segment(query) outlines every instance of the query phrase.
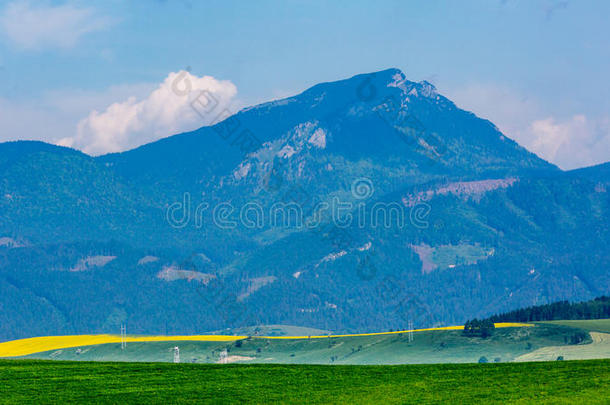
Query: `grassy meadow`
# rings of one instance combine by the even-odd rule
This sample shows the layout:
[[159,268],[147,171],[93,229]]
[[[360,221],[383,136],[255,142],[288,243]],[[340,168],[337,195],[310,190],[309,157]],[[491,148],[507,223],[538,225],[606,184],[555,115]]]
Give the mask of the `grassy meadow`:
[[558,325],[567,326],[575,328],[579,328],[588,331],[606,333],[610,333],[610,319],[590,319],[588,320],[566,320],[550,321],[540,322],[540,324]]
[[215,365],[193,364],[80,362],[68,362],[17,360],[2,360],[0,364],[0,403],[64,403],[69,402],[102,403],[307,403],[315,404],[374,403],[396,404],[401,403],[544,403],[565,404],[582,403],[597,404],[606,403],[610,395],[610,361],[604,360],[539,363],[406,365],[399,366],[291,365]]

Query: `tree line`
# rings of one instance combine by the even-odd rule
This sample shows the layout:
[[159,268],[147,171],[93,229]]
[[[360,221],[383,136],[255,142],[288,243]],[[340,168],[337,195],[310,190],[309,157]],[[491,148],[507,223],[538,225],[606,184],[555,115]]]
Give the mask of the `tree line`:
[[492,322],[525,322],[540,321],[598,319],[610,318],[610,296],[602,296],[589,301],[573,303],[566,301],[561,301],[548,304],[528,307],[504,313],[491,316],[488,320]]

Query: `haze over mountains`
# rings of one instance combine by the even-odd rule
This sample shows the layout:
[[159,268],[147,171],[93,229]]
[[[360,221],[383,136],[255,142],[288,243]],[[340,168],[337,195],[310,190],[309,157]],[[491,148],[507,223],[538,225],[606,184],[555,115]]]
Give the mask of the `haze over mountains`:
[[[260,324],[291,324],[341,332],[398,329],[413,321],[416,327],[456,324],[471,318],[560,299],[582,300],[610,293],[609,249],[610,175],[608,164],[566,172],[534,155],[503,135],[492,123],[460,109],[427,82],[410,82],[400,70],[392,69],[314,86],[297,96],[248,108],[217,124],[157,141],[127,152],[93,157],[71,149],[35,142],[0,143],[0,339],[71,333],[115,332],[125,322],[131,333],[194,333]],[[209,101],[192,105],[204,118],[225,116]],[[277,206],[297,206],[297,217],[277,217]]]

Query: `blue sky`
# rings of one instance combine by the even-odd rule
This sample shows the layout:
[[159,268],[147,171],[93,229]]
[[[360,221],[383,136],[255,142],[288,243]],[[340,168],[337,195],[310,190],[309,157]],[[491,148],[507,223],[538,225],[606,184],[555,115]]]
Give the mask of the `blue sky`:
[[[540,155],[566,169],[610,161],[610,30],[608,22],[610,2],[581,0],[497,1],[332,1],[109,1],[15,1],[0,1],[0,140],[37,139],[74,146],[95,154],[124,149],[201,125],[189,116],[161,88],[171,75],[189,67],[193,80],[211,75],[197,85],[214,87],[232,108],[291,95],[319,82],[341,79],[359,73],[398,67],[412,80],[428,80],[461,107],[493,121],[509,136]],[[175,105],[173,111],[162,111],[160,105]]]

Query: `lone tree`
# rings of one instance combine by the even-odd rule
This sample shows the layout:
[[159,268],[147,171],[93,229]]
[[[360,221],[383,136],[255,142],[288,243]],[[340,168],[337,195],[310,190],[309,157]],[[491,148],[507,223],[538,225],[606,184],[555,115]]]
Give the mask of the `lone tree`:
[[490,337],[493,333],[495,329],[494,323],[490,320],[479,320],[475,318],[475,319],[465,322],[463,334],[469,337],[478,337],[485,338]]

